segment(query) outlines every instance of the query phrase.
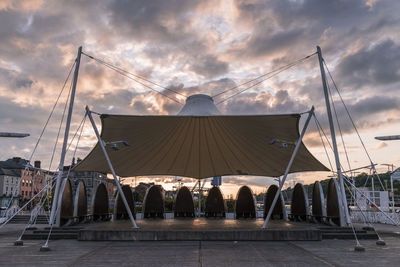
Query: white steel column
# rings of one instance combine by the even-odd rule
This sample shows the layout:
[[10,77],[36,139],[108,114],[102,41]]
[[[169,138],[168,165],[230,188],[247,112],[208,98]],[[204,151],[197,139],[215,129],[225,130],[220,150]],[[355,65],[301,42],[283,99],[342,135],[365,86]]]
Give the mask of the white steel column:
[[342,197],[342,201],[343,207],[345,214],[346,223],[349,224],[351,223],[347,203],[346,195],[344,187],[343,175],[341,171],[341,167],[337,145],[334,126],[331,110],[328,90],[326,81],[326,77],[324,68],[322,55],[321,48],[317,45],[317,50],[320,67],[322,81],[324,92],[325,100],[330,128],[333,149],[334,151],[336,166],[340,184],[340,189]]
[[279,184],[279,187],[276,193],[265,220],[262,228],[266,228],[276,204],[279,196],[280,196],[282,188],[284,184],[286,179],[294,160],[300,146],[308,125],[311,118],[314,113],[314,105],[309,112],[308,116],[299,138],[297,141],[296,145],[289,162],[286,169],[283,177]]
[[391,187],[391,191],[392,197],[391,195],[392,201],[392,214],[395,214],[394,197],[393,182],[393,176],[392,178],[393,170],[390,176]]
[[[56,180],[56,185],[53,200],[50,218],[49,223],[50,225],[54,224],[54,221],[56,217],[56,212],[61,212],[56,210],[57,208],[57,204],[59,197],[59,193],[60,187],[63,171],[64,164],[67,145],[68,141],[70,126],[72,115],[75,95],[78,77],[79,71],[80,62],[82,50],[82,46],[78,47],[78,52],[77,56],[73,80],[73,84],[71,92],[69,107],[66,123],[65,129],[64,138],[62,149],[59,166],[58,169],[59,169]],[[57,221],[57,226],[59,223]]]
[[124,194],[117,176],[111,162],[107,152],[105,148],[104,142],[101,138],[96,125],[93,119],[91,112],[88,107],[87,105],[86,107],[86,111],[91,123],[94,130],[100,146],[103,152],[106,159],[111,172],[113,176],[115,182],[117,186],[118,191],[123,201],[125,207],[133,226],[133,228],[138,228],[135,221],[127,201]]
[[198,183],[199,181],[199,186],[198,201],[198,216],[200,219],[201,215],[201,181],[199,178]]
[[372,182],[372,187],[373,197],[375,200],[375,195],[374,194],[375,190],[374,181],[374,177],[373,175],[371,180]]

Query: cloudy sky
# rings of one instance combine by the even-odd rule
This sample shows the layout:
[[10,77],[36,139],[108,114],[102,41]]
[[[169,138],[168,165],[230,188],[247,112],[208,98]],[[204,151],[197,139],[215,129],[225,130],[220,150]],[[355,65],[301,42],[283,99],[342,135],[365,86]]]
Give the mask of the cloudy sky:
[[[29,158],[37,140],[74,60],[78,47],[82,44],[84,52],[188,96],[195,93],[216,94],[316,52],[316,45],[320,45],[327,63],[374,162],[400,164],[400,141],[383,142],[374,140],[374,136],[400,134],[399,88],[400,84],[400,2],[395,0],[325,0],[253,0],[245,1],[223,0],[194,1],[182,0],[156,0],[152,1],[102,0],[84,1],[0,0],[0,131],[29,132],[31,137],[17,140],[1,139],[0,160],[15,156]],[[96,112],[134,114],[176,114],[185,100],[183,96],[164,91],[173,101],[83,56],[81,66],[71,133],[75,133],[87,104]],[[303,112],[315,105],[317,115],[326,131],[326,115],[317,57],[314,55],[302,63],[218,105],[223,114],[261,114]],[[369,164],[338,96],[333,94],[352,169]],[[69,86],[68,82],[33,160],[42,160],[42,166],[48,168]],[[259,193],[266,184],[273,182],[270,178],[227,177],[223,180],[227,191],[234,192],[238,185],[249,184]],[[304,141],[314,155],[330,167],[313,121]],[[95,142],[93,132],[86,126],[76,154],[83,158]],[[291,179],[309,182],[327,177],[328,173],[304,173],[291,175]],[[214,101],[219,102],[246,87],[240,87],[218,97]],[[343,165],[348,169],[340,139],[339,140]],[[146,83],[150,87],[162,91],[161,87]],[[56,167],[57,155],[53,161],[52,168]],[[66,160],[71,161],[71,152]]]

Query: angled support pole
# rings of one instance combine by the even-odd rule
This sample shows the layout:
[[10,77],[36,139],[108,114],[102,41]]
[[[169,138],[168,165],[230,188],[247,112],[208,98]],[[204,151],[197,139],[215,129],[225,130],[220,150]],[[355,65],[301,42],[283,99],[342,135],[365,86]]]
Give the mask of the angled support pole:
[[350,225],[351,223],[350,217],[347,204],[346,194],[344,186],[344,180],[342,172],[337,145],[334,125],[332,115],[330,104],[329,95],[328,89],[326,81],[325,69],[324,69],[322,53],[321,48],[317,45],[317,50],[320,67],[322,81],[324,93],[327,112],[329,123],[333,149],[334,151],[336,167],[340,185],[340,189],[342,198],[342,203],[345,215],[346,224]]
[[89,118],[91,123],[94,130],[100,146],[103,152],[111,172],[113,176],[115,182],[117,186],[118,191],[123,201],[125,207],[133,226],[133,228],[138,228],[134,219],[133,215],[131,211],[128,203],[126,199],[119,181],[111,162],[111,161],[105,147],[105,143],[104,142],[101,138],[96,125],[93,119],[92,114],[87,105],[86,108],[86,112]]
[[312,106],[311,110],[310,110],[306,121],[299,138],[297,141],[296,145],[289,162],[286,169],[283,177],[279,184],[279,187],[276,193],[272,203],[265,220],[262,229],[266,229],[271,216],[273,211],[275,207],[279,196],[280,196],[282,188],[284,184],[288,174],[290,170],[296,155],[299,149],[311,118],[314,113],[314,106]]

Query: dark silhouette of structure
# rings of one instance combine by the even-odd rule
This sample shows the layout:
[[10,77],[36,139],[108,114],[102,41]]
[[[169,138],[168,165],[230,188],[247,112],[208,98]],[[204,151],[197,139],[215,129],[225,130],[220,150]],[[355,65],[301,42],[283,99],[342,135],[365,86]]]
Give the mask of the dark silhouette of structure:
[[184,186],[180,188],[176,194],[174,201],[174,217],[194,217],[195,215],[193,198],[191,193],[189,189],[185,186]]
[[209,190],[207,198],[205,204],[205,216],[208,217],[218,217],[225,218],[226,210],[226,205],[219,187],[215,186]]
[[85,183],[81,180],[78,185],[77,189],[75,193],[74,204],[74,212],[73,216],[78,219],[79,222],[83,221],[87,215],[87,200]]
[[59,203],[60,213],[59,212],[60,219],[59,217],[60,226],[67,224],[71,220],[73,219],[73,209],[74,209],[72,193],[72,189],[70,180],[68,178],[63,181],[62,186],[60,191],[62,192],[61,197],[62,200],[57,203]]
[[159,185],[154,185],[150,187],[149,187],[144,198],[143,207],[143,217],[146,218],[164,218],[164,193],[162,187]]
[[300,221],[306,221],[309,214],[309,207],[308,198],[307,194],[303,185],[299,183],[297,183],[294,188],[292,193],[291,208],[291,214],[290,218],[291,220]]
[[327,198],[327,217],[330,223],[333,223],[339,226],[343,226],[343,215],[341,209],[341,204],[339,192],[339,187],[337,182],[335,179],[331,178],[328,185]]
[[326,217],[326,211],[325,206],[324,195],[322,187],[319,181],[316,181],[313,186],[312,203],[312,213],[313,219],[317,222],[323,222],[325,217]]
[[[263,213],[264,220],[267,216],[267,215],[272,203],[277,191],[278,191],[278,186],[274,185],[271,185],[268,189],[264,199],[264,215]],[[280,195],[271,216],[271,219],[284,219],[286,214],[286,211],[284,207],[284,201],[281,193]]]
[[92,210],[93,219],[94,221],[101,220],[105,221],[110,219],[109,208],[109,202],[108,195],[106,187],[104,183],[100,183],[97,187],[97,188],[93,197]]
[[[129,217],[122,199],[118,191],[116,198],[114,210],[114,215],[116,220],[123,219],[129,219]],[[130,186],[126,185],[122,185],[122,190],[127,201],[132,214],[135,219],[136,217],[135,208],[135,204],[132,191],[131,190]]]
[[238,190],[235,206],[235,214],[237,219],[242,218],[256,218],[256,211],[255,200],[253,194],[251,190],[248,186],[243,186]]

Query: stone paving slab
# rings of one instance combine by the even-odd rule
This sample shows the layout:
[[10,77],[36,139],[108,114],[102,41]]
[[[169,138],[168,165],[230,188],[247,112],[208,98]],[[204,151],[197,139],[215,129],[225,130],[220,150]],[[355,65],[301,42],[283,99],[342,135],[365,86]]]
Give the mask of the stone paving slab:
[[354,252],[355,240],[325,240],[318,242],[296,241],[283,241],[279,242],[263,241],[182,241],[110,242],[82,242],[75,240],[62,240],[50,241],[49,245],[52,250],[48,252],[38,251],[45,241],[39,240],[25,241],[23,247],[15,247],[13,244],[18,234],[18,228],[6,228],[0,229],[0,266],[149,266],[153,267],[160,266],[227,266],[231,267],[240,266],[392,266],[397,266],[400,261],[400,236],[382,235],[388,245],[384,246],[377,246],[373,240],[362,240],[361,244],[366,248],[366,252]]
[[354,241],[333,240],[317,242],[257,242],[253,241],[239,242],[185,241],[175,242],[81,242],[73,240],[62,240],[50,242],[51,252],[42,252],[38,251],[43,242],[25,242],[24,247],[13,247],[13,238],[1,238],[0,243],[0,266],[146,266],[227,266],[231,267],[236,266],[396,266],[400,259],[399,253],[400,239],[391,237],[386,240],[388,245],[384,247],[376,246],[374,241],[366,241],[362,243],[366,248],[366,252],[353,252]]

